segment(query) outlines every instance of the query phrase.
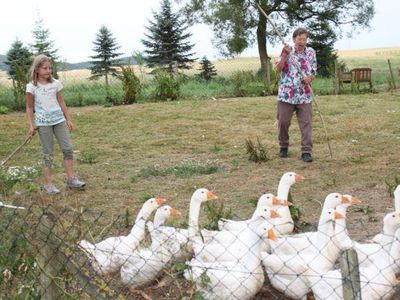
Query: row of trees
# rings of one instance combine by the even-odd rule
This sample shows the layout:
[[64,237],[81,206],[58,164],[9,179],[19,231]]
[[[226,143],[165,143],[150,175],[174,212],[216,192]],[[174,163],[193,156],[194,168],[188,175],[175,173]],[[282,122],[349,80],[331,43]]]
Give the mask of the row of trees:
[[54,42],[49,39],[49,30],[43,27],[43,20],[39,18],[36,22],[32,32],[33,36],[33,43],[28,47],[23,44],[20,40],[16,39],[11,46],[10,50],[7,52],[5,64],[7,64],[9,68],[8,73],[12,82],[15,101],[17,105],[17,109],[21,111],[25,95],[25,87],[27,80],[27,75],[33,60],[33,55],[43,54],[47,55],[53,62],[53,76],[57,78],[57,68],[58,64],[57,62],[59,58],[57,54],[57,49],[54,48]]
[[[334,43],[342,33],[341,25],[349,24],[353,30],[363,27],[367,27],[374,14],[373,0],[328,0],[324,1],[314,0],[242,0],[238,1],[224,0],[174,0],[182,6],[179,13],[172,13],[170,0],[162,0],[160,12],[153,12],[154,20],[150,20],[144,37],[141,42],[146,48],[143,55],[137,52],[136,59],[138,63],[142,61],[149,67],[160,69],[172,74],[179,69],[188,69],[195,60],[192,50],[194,46],[190,41],[191,33],[188,32],[189,26],[195,23],[205,23],[211,26],[215,35],[214,44],[226,56],[237,56],[256,41],[258,47],[260,62],[260,68],[265,77],[268,88],[271,80],[270,59],[267,50],[267,41],[273,44],[277,42],[275,33],[270,28],[264,15],[256,8],[257,3],[269,14],[274,18],[281,32],[287,34],[295,27],[301,24],[310,30],[310,44],[316,51],[319,64],[319,74],[329,76],[331,72],[329,68],[336,57],[333,47]],[[33,30],[34,42],[29,50],[19,40],[15,41],[7,55],[7,63],[10,68],[9,73],[16,91],[23,93],[24,88],[20,86],[21,78],[25,78],[32,55],[42,53],[47,55],[53,60],[54,76],[57,77],[57,52],[49,38],[49,31],[43,28],[43,24],[40,19]],[[105,82],[108,87],[110,75],[125,79],[127,68],[122,76],[120,71],[122,53],[117,52],[120,47],[110,30],[106,26],[102,26],[96,36],[93,50],[96,54],[91,57],[91,79],[105,78]],[[215,76],[215,70],[207,58],[203,58],[200,76],[208,80]]]

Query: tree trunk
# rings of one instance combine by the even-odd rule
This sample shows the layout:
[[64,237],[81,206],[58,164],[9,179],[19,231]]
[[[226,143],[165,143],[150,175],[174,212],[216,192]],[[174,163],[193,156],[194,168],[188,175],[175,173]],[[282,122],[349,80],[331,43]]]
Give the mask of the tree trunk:
[[259,56],[261,65],[261,69],[265,77],[267,85],[267,92],[270,93],[271,78],[270,69],[270,56],[269,58],[267,53],[266,38],[266,29],[267,21],[265,16],[261,13],[259,13],[259,20],[257,30],[257,39]]

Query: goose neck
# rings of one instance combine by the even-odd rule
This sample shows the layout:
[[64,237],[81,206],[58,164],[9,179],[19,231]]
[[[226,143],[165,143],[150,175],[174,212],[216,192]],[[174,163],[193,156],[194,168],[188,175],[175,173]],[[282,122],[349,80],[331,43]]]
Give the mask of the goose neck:
[[189,217],[188,226],[189,224],[188,232],[189,230],[189,237],[190,237],[194,236],[199,229],[198,221],[200,212],[201,202],[197,201],[194,199],[192,199],[190,204]]
[[281,181],[280,180],[278,187],[277,193],[277,197],[281,200],[288,200],[289,191],[291,186],[291,185],[285,182]]

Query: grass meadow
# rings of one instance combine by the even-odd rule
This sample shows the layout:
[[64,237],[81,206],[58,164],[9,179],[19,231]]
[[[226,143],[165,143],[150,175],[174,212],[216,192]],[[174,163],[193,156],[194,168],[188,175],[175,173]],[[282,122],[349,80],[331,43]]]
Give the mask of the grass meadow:
[[[70,113],[77,129],[71,133],[76,153],[76,172],[87,184],[86,192],[65,190],[65,177],[61,164],[60,150],[56,147],[54,182],[63,190],[60,196],[49,196],[40,191],[41,179],[37,178],[27,191],[17,185],[7,197],[6,201],[26,205],[32,202],[73,208],[79,211],[85,208],[104,213],[105,220],[126,214],[135,215],[139,207],[144,200],[156,195],[164,196],[170,205],[177,207],[183,212],[183,221],[187,218],[189,199],[195,188],[206,187],[214,192],[234,214],[236,218],[248,218],[252,213],[256,199],[264,192],[276,192],[278,181],[285,171],[294,171],[306,177],[305,181],[292,187],[293,204],[302,212],[301,220],[313,223],[317,222],[321,204],[328,193],[339,192],[357,196],[364,202],[360,207],[350,209],[348,216],[350,234],[363,237],[380,231],[382,214],[393,209],[393,200],[389,194],[388,187],[400,174],[400,122],[400,93],[396,91],[374,94],[329,96],[317,96],[318,105],[326,124],[333,154],[331,159],[320,119],[314,105],[314,162],[308,165],[300,160],[300,138],[296,118],[292,121],[290,153],[288,159],[279,159],[278,154],[275,101],[275,96],[210,100],[198,100],[135,104],[126,106],[109,107],[97,106],[70,108]],[[27,129],[24,113],[14,112],[0,116],[0,156],[3,160],[25,139]],[[6,165],[33,166],[41,160],[39,139],[36,135],[31,142],[12,158]],[[255,140],[258,136],[267,151],[268,161],[264,163],[256,163],[249,161],[245,146],[246,139]]]

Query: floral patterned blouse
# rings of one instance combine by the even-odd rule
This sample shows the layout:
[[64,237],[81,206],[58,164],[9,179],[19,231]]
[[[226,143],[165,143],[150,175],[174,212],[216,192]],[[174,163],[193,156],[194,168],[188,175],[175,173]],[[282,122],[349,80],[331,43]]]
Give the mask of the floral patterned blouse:
[[299,55],[292,47],[291,55],[287,59],[283,69],[282,68],[278,96],[278,101],[280,101],[292,104],[297,104],[312,103],[312,96],[308,85],[304,85],[301,80],[302,80],[301,74],[291,59],[296,59],[306,77],[316,75],[317,68],[317,64],[315,50],[307,46],[304,51]]

